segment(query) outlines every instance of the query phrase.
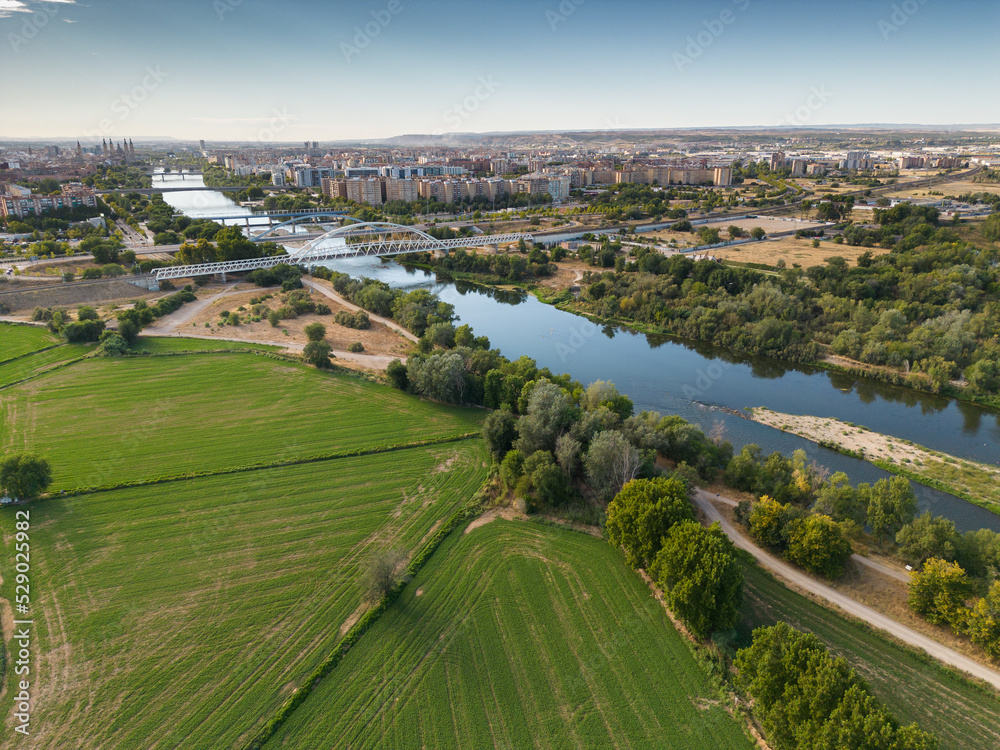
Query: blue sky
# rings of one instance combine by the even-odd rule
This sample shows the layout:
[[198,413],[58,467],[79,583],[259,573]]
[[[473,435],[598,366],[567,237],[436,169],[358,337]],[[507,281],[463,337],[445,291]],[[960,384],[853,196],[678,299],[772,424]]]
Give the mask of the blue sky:
[[719,0],[700,2],[638,2],[634,0],[444,0],[323,0],[0,0],[0,137],[153,137],[290,141],[386,137],[406,133],[469,131],[841,124],[882,122],[936,124],[1000,122],[994,75],[1000,67],[1000,4],[989,0],[828,0]]

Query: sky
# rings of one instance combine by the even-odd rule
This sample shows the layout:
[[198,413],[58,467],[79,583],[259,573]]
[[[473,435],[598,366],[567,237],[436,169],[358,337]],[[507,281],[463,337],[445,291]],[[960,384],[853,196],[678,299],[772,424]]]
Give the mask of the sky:
[[728,0],[640,2],[636,0],[323,0],[0,0],[0,138],[79,138],[85,143],[127,137],[285,142],[366,139],[418,133],[900,123],[934,125],[1000,122],[995,76],[1000,66],[1000,4],[992,0]]

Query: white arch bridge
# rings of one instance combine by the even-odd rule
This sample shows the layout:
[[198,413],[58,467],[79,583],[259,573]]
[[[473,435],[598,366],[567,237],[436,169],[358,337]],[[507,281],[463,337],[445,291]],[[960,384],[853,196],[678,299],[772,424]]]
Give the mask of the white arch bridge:
[[272,267],[284,263],[296,265],[314,266],[323,261],[368,256],[382,257],[416,252],[439,251],[446,253],[451,249],[491,246],[532,239],[530,234],[514,233],[472,236],[452,239],[437,239],[418,229],[386,222],[361,222],[333,229],[308,242],[301,248],[291,250],[285,255],[193,265],[165,267],[153,270],[153,276],[158,280],[240,272]]

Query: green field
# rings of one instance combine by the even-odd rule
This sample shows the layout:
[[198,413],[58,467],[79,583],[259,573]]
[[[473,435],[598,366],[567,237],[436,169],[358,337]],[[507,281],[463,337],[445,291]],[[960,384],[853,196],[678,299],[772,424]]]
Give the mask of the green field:
[[58,343],[60,339],[43,327],[35,326],[0,323],[0,363]]
[[[332,651],[343,625],[360,602],[359,563],[377,546],[392,544],[412,551],[477,491],[485,476],[488,457],[479,439],[457,443],[64,498],[31,505],[31,586],[35,627],[34,722],[30,746],[33,750],[107,748],[231,748],[274,714],[295,687]],[[0,702],[4,736],[9,736],[13,675],[9,669],[6,695]],[[12,549],[13,510],[0,511],[4,550]],[[13,599],[13,579],[4,570],[3,598]]]
[[80,358],[93,351],[93,345],[81,344],[63,344],[63,345],[17,358],[0,364],[0,388],[13,384],[42,373],[59,365]]
[[521,522],[496,520],[467,534],[453,533],[404,591],[397,603],[373,626],[267,745],[267,750],[299,748],[476,748],[713,748],[752,748],[737,722],[718,704],[708,679],[650,591],[606,542],[575,532]]
[[109,485],[116,482],[296,458],[478,431],[483,412],[420,401],[401,392],[351,376],[329,373],[259,355],[223,353],[146,358],[90,359],[0,391],[0,450],[31,450],[47,458],[53,466],[53,489]]
[[748,627],[771,625],[780,619],[797,628],[816,633],[834,653],[847,659],[869,684],[874,692],[903,724],[917,722],[921,728],[938,735],[941,750],[996,750],[1000,745],[1000,697],[985,688],[980,688],[949,671],[935,661],[901,645],[896,644],[880,633],[860,624],[853,622],[789,589],[756,566],[748,566],[743,614]]
[[247,342],[186,338],[164,337],[140,337],[133,348],[137,352],[147,352],[152,354],[169,353],[188,351],[213,351],[243,349],[251,349],[261,351],[283,351],[283,347]]

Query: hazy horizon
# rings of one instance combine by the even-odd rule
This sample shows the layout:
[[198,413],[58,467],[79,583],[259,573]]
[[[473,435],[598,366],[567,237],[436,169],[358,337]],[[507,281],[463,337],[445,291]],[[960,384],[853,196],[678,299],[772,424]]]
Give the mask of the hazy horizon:
[[[693,4],[580,0],[541,3],[384,0],[366,3],[242,0],[178,0],[169,4],[143,0],[0,0],[0,66],[6,73],[0,92],[18,105],[0,111],[0,139],[158,139],[292,143],[303,140],[353,142],[416,134],[687,129],[877,127],[880,122],[926,128],[996,124],[1000,116],[982,88],[1000,61],[1000,50],[968,39],[968,28],[996,28],[1000,7],[982,0],[935,4],[920,0],[874,4],[851,0],[819,6],[783,0],[723,0]],[[31,89],[19,94],[16,83],[32,78]],[[44,85],[46,97],[33,94]]]

